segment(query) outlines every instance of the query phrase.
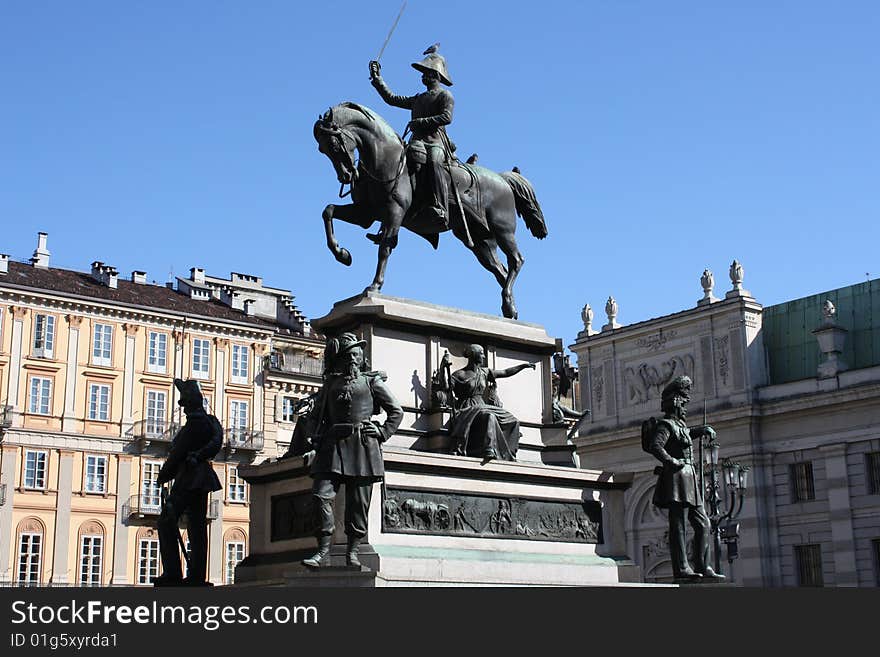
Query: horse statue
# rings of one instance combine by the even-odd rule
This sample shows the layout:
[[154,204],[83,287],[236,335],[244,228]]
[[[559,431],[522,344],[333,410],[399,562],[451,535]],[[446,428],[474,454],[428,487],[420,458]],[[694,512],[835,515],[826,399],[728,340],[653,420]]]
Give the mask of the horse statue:
[[[449,230],[473,252],[482,266],[494,275],[502,289],[502,314],[515,320],[518,316],[513,294],[513,286],[524,262],[515,240],[516,214],[520,215],[533,235],[540,240],[547,236],[547,230],[543,215],[530,182],[515,168],[510,172],[497,173],[482,167],[453,160],[449,168],[456,190],[449,202],[450,228],[444,228],[421,220],[414,199],[415,182],[408,171],[404,142],[385,120],[367,107],[351,102],[343,102],[331,108],[316,120],[313,131],[319,150],[331,160],[341,186],[339,196],[344,198],[343,187],[349,183],[352,203],[344,205],[328,204],[322,213],[327,244],[337,261],[347,266],[353,261],[350,252],[339,245],[333,231],[333,218],[368,229],[377,219],[382,223],[379,235],[369,237],[378,244],[378,260],[374,279],[365,292],[382,290],[388,258],[397,244],[400,227],[405,227],[428,240],[436,250],[440,233]],[[497,247],[508,258],[506,267],[498,258]]]

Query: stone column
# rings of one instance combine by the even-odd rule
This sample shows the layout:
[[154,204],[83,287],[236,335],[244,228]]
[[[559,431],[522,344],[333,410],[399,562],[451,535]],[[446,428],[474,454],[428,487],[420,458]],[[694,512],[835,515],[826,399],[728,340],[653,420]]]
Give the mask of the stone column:
[[219,509],[218,517],[209,523],[209,547],[207,580],[217,585],[224,584],[224,562],[225,558],[223,540],[223,498],[226,485],[225,469],[222,465],[214,464],[214,469],[224,486],[223,490],[213,492],[209,498],[209,512],[212,498],[217,500]]
[[117,459],[117,477],[116,494],[117,498],[116,511],[116,525],[114,533],[115,539],[113,549],[113,566],[112,585],[118,585],[133,584],[129,581],[127,572],[129,541],[129,528],[126,523],[128,519],[123,516],[123,507],[129,500],[131,493],[132,469],[132,456],[127,454],[118,454]]
[[846,443],[819,447],[820,452],[825,453],[826,479],[835,571],[835,586],[858,587],[858,572],[856,562],[855,543],[846,459]]
[[778,526],[776,520],[776,490],[773,478],[773,454],[751,454],[750,459],[749,486],[746,492],[741,517],[737,520],[740,524],[740,558],[734,565],[737,574],[736,581],[744,586],[767,587],[782,586],[782,577]]
[[225,429],[226,425],[225,391],[226,373],[226,356],[229,345],[229,340],[219,338],[214,340],[216,345],[215,354],[215,405],[213,414],[218,418]]
[[0,582],[11,582],[13,573],[10,569],[12,548],[15,529],[13,525],[13,507],[15,492],[15,480],[17,469],[17,459],[19,448],[15,445],[2,444],[0,455],[0,480],[6,487],[6,497],[5,504],[0,507]]
[[24,327],[24,316],[28,310],[24,308],[12,306],[10,309],[13,320],[12,336],[10,354],[10,363],[8,375],[7,395],[8,403],[12,408],[12,414],[11,418],[13,426],[22,426],[19,413],[21,409],[19,401],[19,391],[20,385]]
[[126,437],[132,429],[133,425],[134,403],[135,359],[136,336],[139,326],[130,323],[124,325],[125,333],[125,346],[123,392],[123,405],[121,429],[120,437]]
[[[69,546],[71,539],[71,508],[73,460],[76,452],[65,450],[59,450],[60,461],[57,487],[55,521],[55,534],[52,583],[57,584],[66,584],[75,581],[70,579]],[[72,540],[77,540],[74,534]]]
[[258,380],[258,376],[257,363],[262,363],[263,353],[263,345],[259,344],[254,344],[252,349],[253,357],[251,376],[249,381],[253,387],[253,403],[254,409],[253,413],[252,426],[255,431],[260,431],[264,430],[263,414],[264,394],[262,380]]
[[76,429],[75,422],[76,383],[78,366],[78,349],[81,326],[83,317],[74,315],[68,315],[69,333],[64,400],[64,409],[62,419],[62,433],[75,433]]

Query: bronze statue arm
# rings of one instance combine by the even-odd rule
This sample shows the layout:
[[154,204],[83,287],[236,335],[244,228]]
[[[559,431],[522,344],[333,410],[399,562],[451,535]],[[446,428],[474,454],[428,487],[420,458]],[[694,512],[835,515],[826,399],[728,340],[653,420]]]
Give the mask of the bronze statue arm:
[[671,456],[665,449],[665,445],[670,436],[669,430],[664,427],[660,427],[655,433],[651,443],[651,453],[663,464],[670,467],[678,468],[683,465],[682,461]]
[[535,369],[536,365],[533,363],[524,363],[502,370],[491,370],[493,378],[505,378],[510,377],[528,368]]
[[381,77],[377,76],[371,79],[371,83],[377,91],[381,97],[387,104],[405,109],[412,109],[415,100],[415,96],[402,96],[393,93]]
[[372,390],[375,402],[386,412],[387,417],[385,423],[381,425],[374,423],[383,435],[382,443],[387,440],[396,432],[402,421],[404,416],[402,408],[385,383],[378,378],[373,379]]

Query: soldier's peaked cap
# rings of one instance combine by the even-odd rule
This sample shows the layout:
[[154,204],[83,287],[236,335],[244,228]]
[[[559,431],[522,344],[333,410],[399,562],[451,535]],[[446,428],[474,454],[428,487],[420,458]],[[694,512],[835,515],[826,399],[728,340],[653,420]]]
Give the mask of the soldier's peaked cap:
[[678,376],[663,389],[662,394],[662,400],[670,399],[676,396],[689,396],[692,383],[691,379],[687,376]]
[[180,393],[182,399],[187,398],[201,402],[203,396],[198,382],[192,379],[184,380],[176,378],[174,380],[174,384]]
[[429,52],[421,62],[416,62],[411,64],[412,67],[421,72],[432,71],[436,72],[439,76],[441,82],[448,86],[453,86],[448,72],[445,58],[437,52]]

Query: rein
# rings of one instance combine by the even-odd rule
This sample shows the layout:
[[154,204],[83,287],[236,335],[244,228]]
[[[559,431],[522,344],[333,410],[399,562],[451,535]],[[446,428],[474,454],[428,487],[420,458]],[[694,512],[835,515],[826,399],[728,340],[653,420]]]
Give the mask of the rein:
[[[397,168],[397,172],[393,177],[383,180],[373,173],[363,164],[359,158],[357,164],[349,158],[353,171],[366,173],[365,174],[376,183],[384,185],[393,182],[394,184],[390,191],[391,195],[395,193],[398,182],[405,169],[406,155],[406,151],[405,142],[401,138],[401,153]],[[346,137],[356,144],[357,142],[353,135],[343,127],[337,127],[338,133],[342,140],[343,149],[347,155],[349,153],[345,148],[345,139]],[[338,194],[339,198],[344,198],[352,193],[354,185],[356,181],[356,175],[353,175],[348,192],[344,192],[345,183],[340,183],[340,189]],[[404,139],[409,131],[409,126],[404,133]]]

